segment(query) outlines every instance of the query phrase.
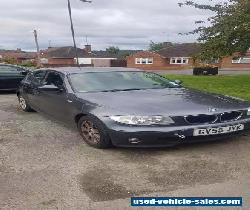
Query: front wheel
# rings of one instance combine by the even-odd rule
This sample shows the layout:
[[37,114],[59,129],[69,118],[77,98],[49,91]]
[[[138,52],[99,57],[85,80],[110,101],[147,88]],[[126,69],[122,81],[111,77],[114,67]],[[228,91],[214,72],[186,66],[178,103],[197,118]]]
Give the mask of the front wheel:
[[20,107],[23,111],[28,112],[34,111],[32,109],[24,98],[24,97],[20,95],[18,96],[19,104]]
[[87,144],[91,146],[99,149],[103,149],[111,147],[111,142],[108,134],[102,122],[95,118],[90,116],[82,116],[78,122],[78,129],[83,139]]

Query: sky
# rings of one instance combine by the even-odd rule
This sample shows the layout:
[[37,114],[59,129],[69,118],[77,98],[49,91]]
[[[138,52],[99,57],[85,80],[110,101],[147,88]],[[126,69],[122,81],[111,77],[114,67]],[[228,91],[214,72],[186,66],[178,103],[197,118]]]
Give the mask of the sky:
[[[72,12],[76,35],[77,46],[82,48],[86,42],[86,35],[88,38],[88,43],[91,44],[93,49],[98,50],[104,49],[110,46],[117,46],[121,49],[147,49],[151,40],[155,42],[165,42],[169,41],[179,43],[196,41],[197,36],[190,35],[188,36],[178,34],[191,31],[197,26],[193,23],[197,20],[206,20],[212,13],[188,7],[179,7],[178,3],[184,0],[95,0],[91,3],[83,3],[79,0],[71,0],[72,8]],[[67,5],[67,0],[0,0],[1,4],[0,11],[0,49],[13,49],[20,48],[24,50],[35,50],[35,44],[32,30],[37,29],[40,48],[44,49],[49,46],[53,47],[64,46],[72,46],[72,42]],[[196,2],[206,2],[209,0],[196,0]]]

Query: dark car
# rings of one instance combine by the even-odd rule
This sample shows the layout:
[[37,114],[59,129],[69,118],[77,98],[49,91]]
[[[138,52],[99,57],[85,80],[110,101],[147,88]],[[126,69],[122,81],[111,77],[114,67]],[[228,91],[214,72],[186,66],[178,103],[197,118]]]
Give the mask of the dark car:
[[0,65],[0,90],[5,90],[3,91],[9,90],[7,91],[14,90],[12,91],[17,90],[22,80],[24,79],[28,72],[28,70],[24,68],[15,65],[1,64]]
[[65,68],[61,69],[42,70],[30,73],[22,82],[21,86],[18,92],[18,96],[21,108],[25,111],[29,111],[34,110],[45,113],[62,121],[76,124],[84,141],[90,145],[99,148],[106,148],[112,145],[123,147],[147,147],[172,146],[176,144],[219,139],[228,137],[234,135],[244,134],[250,132],[250,103],[242,100],[226,96],[206,93],[182,87],[178,81],[171,81],[157,74],[131,69],[116,68],[112,69],[100,68],[85,68],[81,69],[71,68]]

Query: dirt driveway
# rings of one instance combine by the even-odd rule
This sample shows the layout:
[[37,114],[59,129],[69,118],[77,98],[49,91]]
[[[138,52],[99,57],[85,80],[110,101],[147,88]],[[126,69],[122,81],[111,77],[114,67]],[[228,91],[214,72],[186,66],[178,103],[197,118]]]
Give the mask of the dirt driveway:
[[[48,209],[105,210],[131,209],[129,199],[132,195],[183,196],[244,196],[244,208],[229,208],[233,209],[249,209],[250,203],[250,137],[246,136],[227,141],[212,143],[205,143],[166,149],[121,149],[97,150],[85,145],[76,131],[46,118],[36,113],[25,113],[18,109],[15,94],[0,94],[0,101],[0,209],[11,209],[29,210]],[[187,208],[171,208],[166,209],[189,209]],[[205,208],[189,208],[193,210]]]

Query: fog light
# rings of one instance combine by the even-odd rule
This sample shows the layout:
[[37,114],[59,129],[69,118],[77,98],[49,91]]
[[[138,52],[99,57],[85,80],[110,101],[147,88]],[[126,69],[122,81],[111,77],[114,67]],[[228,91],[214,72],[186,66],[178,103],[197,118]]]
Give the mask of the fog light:
[[129,143],[133,144],[137,144],[142,143],[140,142],[142,141],[137,138],[129,138]]

